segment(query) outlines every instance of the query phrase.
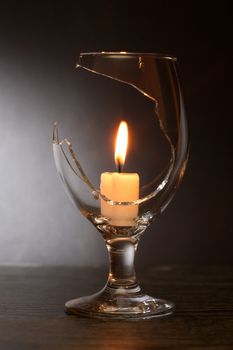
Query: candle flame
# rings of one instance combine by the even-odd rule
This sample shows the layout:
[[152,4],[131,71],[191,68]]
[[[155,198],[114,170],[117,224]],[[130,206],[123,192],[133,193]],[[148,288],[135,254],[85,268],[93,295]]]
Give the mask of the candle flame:
[[119,126],[116,140],[115,151],[115,163],[119,170],[120,173],[121,169],[121,168],[124,164],[126,156],[128,141],[128,127],[126,122],[122,120]]

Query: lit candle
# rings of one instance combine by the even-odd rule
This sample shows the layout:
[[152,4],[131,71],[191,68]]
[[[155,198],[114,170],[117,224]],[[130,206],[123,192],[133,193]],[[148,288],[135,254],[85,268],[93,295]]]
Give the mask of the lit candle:
[[[119,172],[105,172],[101,174],[101,182],[100,187],[101,193],[111,200],[115,201],[128,202],[136,200],[139,198],[139,175],[136,173],[122,173],[121,171],[125,161],[128,141],[128,130],[126,122],[121,122],[118,131],[115,150],[115,162]],[[138,205],[111,205],[102,199],[101,200],[101,214],[109,219],[109,222],[114,226],[133,226],[138,213]]]

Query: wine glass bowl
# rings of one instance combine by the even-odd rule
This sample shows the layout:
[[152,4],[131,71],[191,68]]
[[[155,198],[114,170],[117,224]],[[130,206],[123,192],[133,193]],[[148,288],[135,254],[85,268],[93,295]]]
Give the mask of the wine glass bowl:
[[[170,314],[173,309],[173,303],[144,294],[137,283],[134,267],[134,255],[141,236],[146,229],[166,207],[172,198],[184,174],[188,156],[188,132],[181,90],[176,67],[176,58],[172,56],[156,54],[116,52],[81,53],[77,66],[77,78],[81,82],[79,92],[82,99],[81,113],[77,117],[77,126],[71,139],[70,135],[60,139],[58,135],[58,125],[54,124],[53,137],[53,148],[56,167],[69,197],[80,211],[97,229],[102,235],[109,253],[110,265],[109,277],[106,286],[97,294],[72,300],[66,303],[66,312],[91,317],[121,319],[143,319]],[[113,145],[117,143],[116,137],[118,124],[123,120],[127,123],[129,131],[129,141],[127,155],[121,156],[115,154],[116,167],[115,169]],[[125,163],[121,160],[126,156]]]

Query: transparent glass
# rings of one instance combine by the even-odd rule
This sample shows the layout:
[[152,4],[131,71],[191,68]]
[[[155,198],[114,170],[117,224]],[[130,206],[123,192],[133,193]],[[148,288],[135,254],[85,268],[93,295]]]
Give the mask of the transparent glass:
[[[56,167],[69,196],[77,208],[101,233],[109,253],[110,267],[107,285],[95,295],[77,298],[66,303],[67,313],[92,317],[120,319],[145,319],[170,314],[174,307],[173,303],[144,294],[137,282],[134,267],[134,257],[140,238],[146,229],[166,207],[171,200],[184,174],[188,157],[188,132],[181,89],[176,68],[176,58],[171,56],[147,53],[103,52],[99,53],[81,53],[77,66],[77,74],[80,104],[79,115],[76,116],[76,125],[65,138],[59,139],[57,123],[54,124],[53,137],[53,148]],[[114,164],[114,141],[118,125],[121,120],[126,120],[129,130],[129,145],[123,171],[120,175]]]

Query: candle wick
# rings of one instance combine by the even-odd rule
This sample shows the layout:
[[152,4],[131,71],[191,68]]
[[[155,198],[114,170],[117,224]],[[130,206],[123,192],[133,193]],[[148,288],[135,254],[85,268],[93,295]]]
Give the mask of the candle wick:
[[118,173],[121,173],[122,171],[122,167],[120,162],[118,161],[117,167],[118,171]]

